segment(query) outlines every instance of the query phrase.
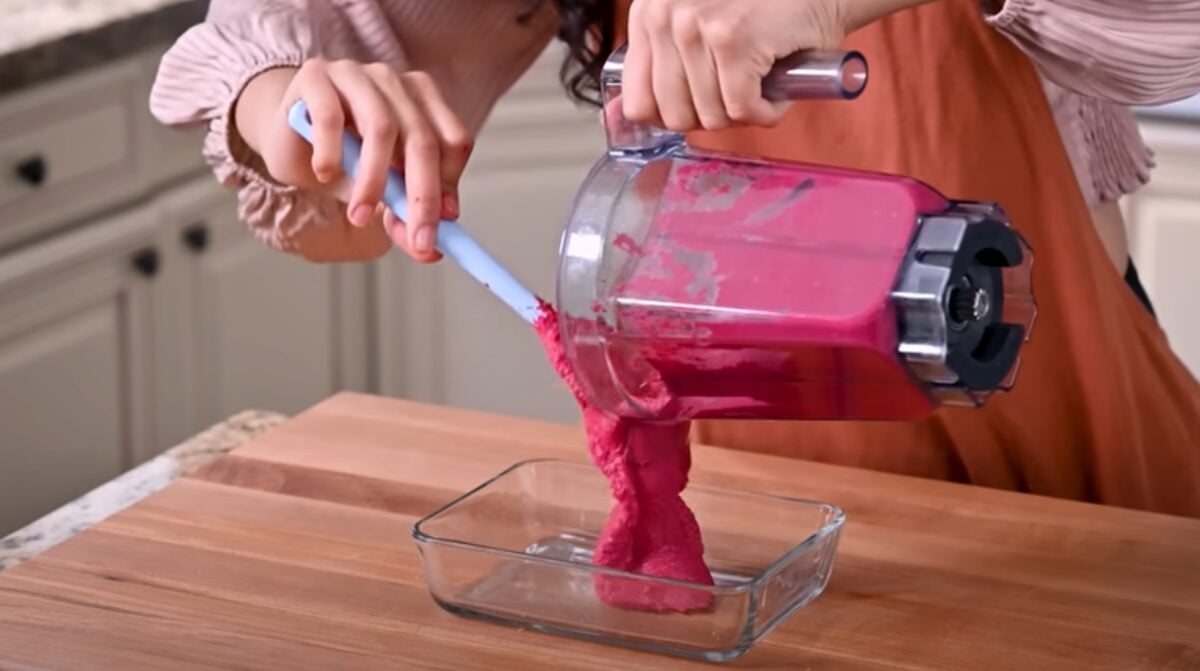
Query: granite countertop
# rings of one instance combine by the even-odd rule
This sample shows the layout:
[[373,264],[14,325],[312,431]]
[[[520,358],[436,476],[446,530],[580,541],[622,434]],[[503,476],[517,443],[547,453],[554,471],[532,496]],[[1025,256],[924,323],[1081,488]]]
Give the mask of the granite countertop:
[[248,410],[231,418],[104,484],[87,494],[0,540],[0,572],[13,567],[35,555],[46,550],[163,488],[176,479],[216,460],[233,449],[283,421],[285,416],[274,413]]
[[202,20],[207,6],[207,0],[0,0],[0,95],[128,55],[155,44],[170,42],[190,26]]

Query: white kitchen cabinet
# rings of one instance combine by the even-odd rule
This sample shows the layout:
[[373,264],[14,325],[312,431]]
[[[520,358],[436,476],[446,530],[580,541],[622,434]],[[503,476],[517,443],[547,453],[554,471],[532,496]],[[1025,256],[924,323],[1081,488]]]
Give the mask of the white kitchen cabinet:
[[150,358],[145,355],[153,337],[151,286],[162,265],[153,248],[156,221],[149,210],[141,209],[92,223],[85,228],[0,259],[0,536],[115,476],[151,450],[155,399],[150,392]]
[[295,413],[343,389],[368,390],[369,340],[366,265],[317,265],[267,249],[238,221],[234,196],[204,174],[116,215],[0,256],[0,536],[228,416],[249,408]]
[[146,107],[146,74],[138,59],[126,59],[0,98],[0,248],[13,248],[26,240],[94,221],[95,213],[137,198],[151,186],[200,167],[199,153],[193,150],[173,161],[156,161],[154,157],[169,153],[178,157],[180,141],[196,146],[194,133],[186,140],[159,127],[156,132],[144,132],[150,115]]
[[1200,124],[1160,123],[1143,123],[1143,133],[1148,143],[1156,152],[1156,166],[1149,184],[1132,196],[1125,205],[1131,250],[1144,284],[1174,350],[1195,375],[1200,376],[1200,313],[1197,309],[1197,298],[1200,294],[1200,274],[1196,260],[1200,254]]
[[270,250],[250,234],[238,218],[233,193],[221,188],[206,174],[158,198],[164,215],[161,244],[175,271],[159,285],[158,331],[162,356],[168,369],[161,371],[161,383],[170,385],[164,396],[171,404],[159,416],[166,446],[248,407],[293,414],[342,389],[366,390],[368,357],[365,266],[321,265]]
[[[550,366],[532,329],[452,262],[422,267],[397,252],[378,264],[375,286],[379,391],[425,401],[564,422],[577,421],[578,408]],[[596,111],[578,109],[567,100],[557,80],[558,50],[552,48],[500,103],[480,137],[461,187],[463,224],[492,253],[541,296],[553,301],[558,243],[567,209],[580,183],[605,146]]]
[[267,249],[237,219],[235,194],[218,186],[200,158],[201,130],[168,130],[151,119],[145,102],[162,47],[0,99],[0,536],[234,413],[250,408],[295,413],[341,390],[371,390],[373,334],[368,264],[318,265]]

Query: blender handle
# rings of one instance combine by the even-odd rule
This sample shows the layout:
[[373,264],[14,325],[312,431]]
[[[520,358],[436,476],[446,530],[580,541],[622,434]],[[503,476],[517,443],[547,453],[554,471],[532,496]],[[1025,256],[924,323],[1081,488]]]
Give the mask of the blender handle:
[[867,88],[868,68],[866,58],[858,51],[805,51],[796,53],[778,61],[763,81],[763,94],[766,99],[776,101],[792,101],[822,99],[835,99],[854,100]]
[[[828,100],[854,100],[867,86],[868,69],[865,57],[857,51],[837,51],[811,50],[798,52],[777,61],[762,81],[763,97],[771,101]],[[638,156],[656,153],[684,143],[684,134],[657,127],[633,122],[625,118],[621,106],[612,104],[621,95],[625,47],[621,47],[610,56],[601,73],[601,89],[604,106],[604,123],[610,155]]]
[[[832,99],[854,100],[865,90],[868,78],[868,68],[866,58],[859,51],[821,50],[804,50],[778,60],[762,81],[763,97],[773,101],[790,101]],[[614,52],[605,65],[602,76],[606,89],[610,86],[620,87],[625,55],[624,46]]]

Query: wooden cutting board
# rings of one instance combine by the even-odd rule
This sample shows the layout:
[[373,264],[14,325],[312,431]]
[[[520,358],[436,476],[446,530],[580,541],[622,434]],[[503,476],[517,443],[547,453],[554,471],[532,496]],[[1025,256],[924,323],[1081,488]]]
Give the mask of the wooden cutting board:
[[[282,425],[224,459],[0,577],[0,669],[317,669],[597,669],[712,668],[704,665],[461,619],[439,610],[426,592],[410,530],[414,520],[513,462],[540,456],[585,460],[580,436],[571,428],[356,395],[340,395]],[[1120,669],[1200,669],[1200,521],[1190,520],[707,448],[696,448],[694,481],[827,500],[843,506],[849,517],[832,581],[824,595],[731,667],[756,669]]]

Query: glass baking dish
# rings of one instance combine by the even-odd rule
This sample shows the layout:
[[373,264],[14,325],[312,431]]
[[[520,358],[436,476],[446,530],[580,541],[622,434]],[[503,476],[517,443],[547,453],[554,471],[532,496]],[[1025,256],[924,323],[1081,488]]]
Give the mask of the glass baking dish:
[[[589,465],[553,460],[535,460],[517,463],[416,523],[413,528],[428,585],[435,601],[447,611],[525,628],[651,651],[711,661],[728,661],[739,657],[781,623],[820,594],[829,580],[844,514],[837,506],[818,502],[696,486],[687,487],[683,496],[697,515],[705,544],[705,559],[716,581],[714,586],[663,579],[592,565],[592,549],[612,503],[606,482],[598,470]],[[712,595],[709,609],[687,613],[658,613],[615,608],[598,601],[593,585],[598,575],[641,583],[646,587],[701,590]]]

